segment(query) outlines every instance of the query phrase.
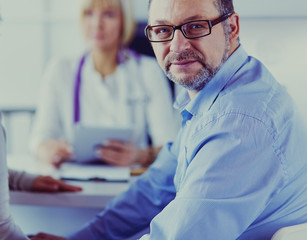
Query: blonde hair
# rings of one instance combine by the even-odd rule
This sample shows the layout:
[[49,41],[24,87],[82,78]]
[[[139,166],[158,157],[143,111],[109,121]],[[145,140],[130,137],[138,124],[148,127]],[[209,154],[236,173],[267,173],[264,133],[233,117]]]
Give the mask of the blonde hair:
[[123,30],[121,39],[121,43],[123,46],[127,46],[133,39],[136,27],[136,22],[134,17],[133,0],[80,0],[80,5],[81,23],[81,25],[84,19],[86,10],[90,9],[94,7],[109,8],[111,7],[120,8],[120,9],[122,13],[122,26]]

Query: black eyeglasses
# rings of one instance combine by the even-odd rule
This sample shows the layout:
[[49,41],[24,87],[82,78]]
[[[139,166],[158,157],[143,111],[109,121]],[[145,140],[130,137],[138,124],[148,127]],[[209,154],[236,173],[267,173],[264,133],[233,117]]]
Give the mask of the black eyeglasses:
[[176,26],[168,25],[156,25],[152,26],[148,24],[145,29],[145,34],[149,42],[164,42],[171,41],[174,37],[175,30],[180,30],[185,37],[185,38],[190,39],[200,38],[211,34],[211,30],[213,26],[219,23],[224,21],[234,13],[228,13],[212,21],[208,20],[200,20],[187,22],[181,25]]

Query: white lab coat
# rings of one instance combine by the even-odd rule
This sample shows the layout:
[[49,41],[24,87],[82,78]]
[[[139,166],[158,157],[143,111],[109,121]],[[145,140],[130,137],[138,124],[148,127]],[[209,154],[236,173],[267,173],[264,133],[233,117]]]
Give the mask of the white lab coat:
[[[134,57],[130,55],[130,57],[118,66],[114,73],[102,79],[99,73],[95,71],[91,56],[87,57],[83,66],[81,78],[80,103],[80,124],[87,126],[134,127],[135,131],[135,135],[134,139],[137,146],[142,147],[147,147],[147,133],[151,138],[154,146],[159,146],[174,139],[180,126],[179,114],[172,108],[172,98],[169,84],[160,68],[157,64],[155,59],[145,56]],[[66,139],[69,143],[73,143],[74,127],[74,90],[75,78],[80,59],[65,59],[53,61],[48,68],[43,78],[43,82],[33,129],[31,136],[30,145],[34,151],[39,143],[49,139]]]

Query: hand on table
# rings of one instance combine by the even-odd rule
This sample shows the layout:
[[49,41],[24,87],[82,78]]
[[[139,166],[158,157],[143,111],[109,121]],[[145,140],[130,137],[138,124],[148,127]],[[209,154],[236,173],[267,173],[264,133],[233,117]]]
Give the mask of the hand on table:
[[30,240],[66,240],[66,238],[61,237],[49,234],[43,233],[39,233],[37,234],[28,238],[32,239]]
[[47,192],[62,192],[66,191],[71,192],[77,192],[82,190],[82,188],[68,184],[60,180],[55,179],[49,176],[38,176],[34,181],[31,189],[32,191]]
[[38,159],[43,160],[47,162],[52,163],[55,167],[59,167],[63,162],[69,159],[73,158],[73,150],[72,148],[66,141],[62,140],[49,140],[45,142],[40,144],[37,151],[37,155]]
[[122,141],[120,141],[111,140],[106,143],[102,145],[104,146],[97,147],[96,152],[97,157],[101,159],[106,163],[118,166],[128,166],[134,163],[138,163],[142,164],[142,163],[147,161],[149,153],[146,149],[141,149],[137,148],[133,143],[120,142]]

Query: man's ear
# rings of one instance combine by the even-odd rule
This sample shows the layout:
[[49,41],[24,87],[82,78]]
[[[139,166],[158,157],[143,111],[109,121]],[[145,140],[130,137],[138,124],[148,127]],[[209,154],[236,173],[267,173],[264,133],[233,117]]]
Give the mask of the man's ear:
[[240,27],[239,22],[239,15],[236,13],[234,13],[229,17],[228,22],[229,20],[230,30],[229,39],[231,43],[237,43],[237,39],[239,38]]

